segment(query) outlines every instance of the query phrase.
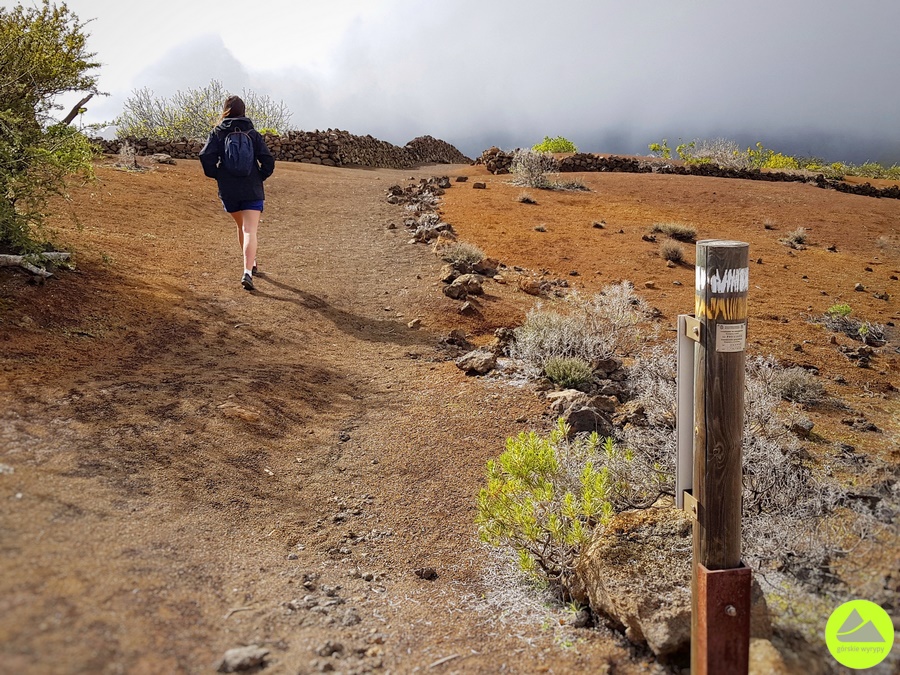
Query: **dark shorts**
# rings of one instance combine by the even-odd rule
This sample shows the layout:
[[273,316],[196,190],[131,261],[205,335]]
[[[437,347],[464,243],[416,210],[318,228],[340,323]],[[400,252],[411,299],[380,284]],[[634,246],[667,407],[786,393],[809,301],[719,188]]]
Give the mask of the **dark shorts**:
[[247,210],[253,210],[262,212],[264,204],[263,200],[226,201],[222,200],[223,205],[226,212],[231,213]]

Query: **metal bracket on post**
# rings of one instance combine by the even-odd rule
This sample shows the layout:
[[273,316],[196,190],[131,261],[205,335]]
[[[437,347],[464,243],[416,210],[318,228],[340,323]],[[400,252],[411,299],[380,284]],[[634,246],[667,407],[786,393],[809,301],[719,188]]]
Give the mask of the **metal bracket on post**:
[[710,570],[698,563],[698,571],[696,591],[699,597],[698,607],[697,632],[691,636],[697,643],[698,661],[691,664],[693,672],[712,675],[720,673],[735,674],[748,672],[751,612],[751,570],[743,565],[737,568],[718,570]]
[[699,503],[693,495],[692,491],[688,490],[685,490],[681,493],[683,501],[683,510],[689,514],[693,521],[697,521],[699,518]]
[[[701,322],[692,315],[679,315],[677,330],[676,421],[677,442],[676,449],[676,508],[685,509],[686,499],[685,495],[690,493],[693,487],[694,395],[695,342],[699,342],[701,333]],[[691,495],[690,499],[693,506],[693,516],[696,520],[696,501]]]

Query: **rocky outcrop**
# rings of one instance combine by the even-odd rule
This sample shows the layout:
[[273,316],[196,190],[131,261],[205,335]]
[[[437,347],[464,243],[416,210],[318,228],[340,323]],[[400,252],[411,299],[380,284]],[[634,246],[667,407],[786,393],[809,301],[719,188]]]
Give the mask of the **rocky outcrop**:
[[[375,138],[370,135],[358,136],[345,131],[329,129],[325,131],[291,131],[281,135],[264,134],[267,144],[276,160],[309,163],[336,167],[352,165],[385,168],[408,168],[428,164],[468,164],[472,161],[449,143],[429,136],[417,137],[402,147]],[[172,141],[128,138],[115,140],[93,139],[105,154],[118,154],[126,141],[138,156],[165,153],[176,159],[196,159],[204,144],[204,140],[180,139]]]
[[480,157],[476,159],[475,164],[483,164],[491,174],[508,174],[512,163],[513,153],[503,151],[499,148],[495,146],[484,151]]
[[[595,532],[591,543],[581,554],[576,566],[574,592],[577,600],[588,603],[594,611],[609,618],[633,642],[647,645],[657,656],[666,657],[684,653],[689,649],[691,628],[691,573],[692,521],[685,513],[672,507],[622,512],[615,516],[604,530]],[[754,582],[752,592],[751,637],[770,639],[773,632],[760,586]]]
[[495,354],[487,350],[475,350],[464,355],[456,360],[456,366],[468,374],[484,375],[494,369],[497,363]]

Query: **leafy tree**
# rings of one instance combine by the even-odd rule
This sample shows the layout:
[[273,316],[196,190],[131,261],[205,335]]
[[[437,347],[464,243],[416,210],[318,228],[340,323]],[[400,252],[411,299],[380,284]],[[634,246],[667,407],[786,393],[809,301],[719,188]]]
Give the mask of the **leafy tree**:
[[[125,102],[123,112],[115,121],[118,138],[152,138],[160,140],[174,140],[180,138],[204,139],[219,120],[224,101],[230,94],[219,81],[214,79],[205,87],[176,92],[170,99],[156,96],[149,88],[136,89]],[[283,101],[276,102],[267,96],[244,90],[241,95],[245,103],[248,117],[252,118],[258,130],[278,133],[286,133],[291,115]]]
[[64,191],[66,176],[76,173],[91,176],[93,150],[87,138],[67,124],[56,122],[51,116],[52,111],[62,109],[55,101],[59,95],[69,92],[99,93],[95,76],[89,73],[100,65],[92,61],[94,54],[87,51],[85,25],[64,4],[56,5],[44,0],[41,7],[0,8],[0,248],[15,252],[35,252],[42,247],[37,237],[45,215],[43,211],[50,196]]

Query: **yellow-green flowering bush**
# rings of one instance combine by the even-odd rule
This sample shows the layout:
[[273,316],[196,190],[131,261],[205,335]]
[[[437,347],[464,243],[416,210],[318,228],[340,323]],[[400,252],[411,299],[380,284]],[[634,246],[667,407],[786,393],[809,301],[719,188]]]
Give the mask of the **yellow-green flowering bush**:
[[570,428],[561,418],[554,429],[546,436],[530,431],[507,439],[506,449],[498,459],[487,462],[487,485],[478,493],[476,522],[482,540],[490,545],[511,547],[517,554],[521,569],[538,580],[547,582],[562,598],[566,599],[576,559],[583,546],[589,542],[594,529],[603,525],[612,517],[620,491],[627,489],[621,464],[631,462],[631,453],[623,450],[610,438],[602,439],[596,434],[571,438]]

